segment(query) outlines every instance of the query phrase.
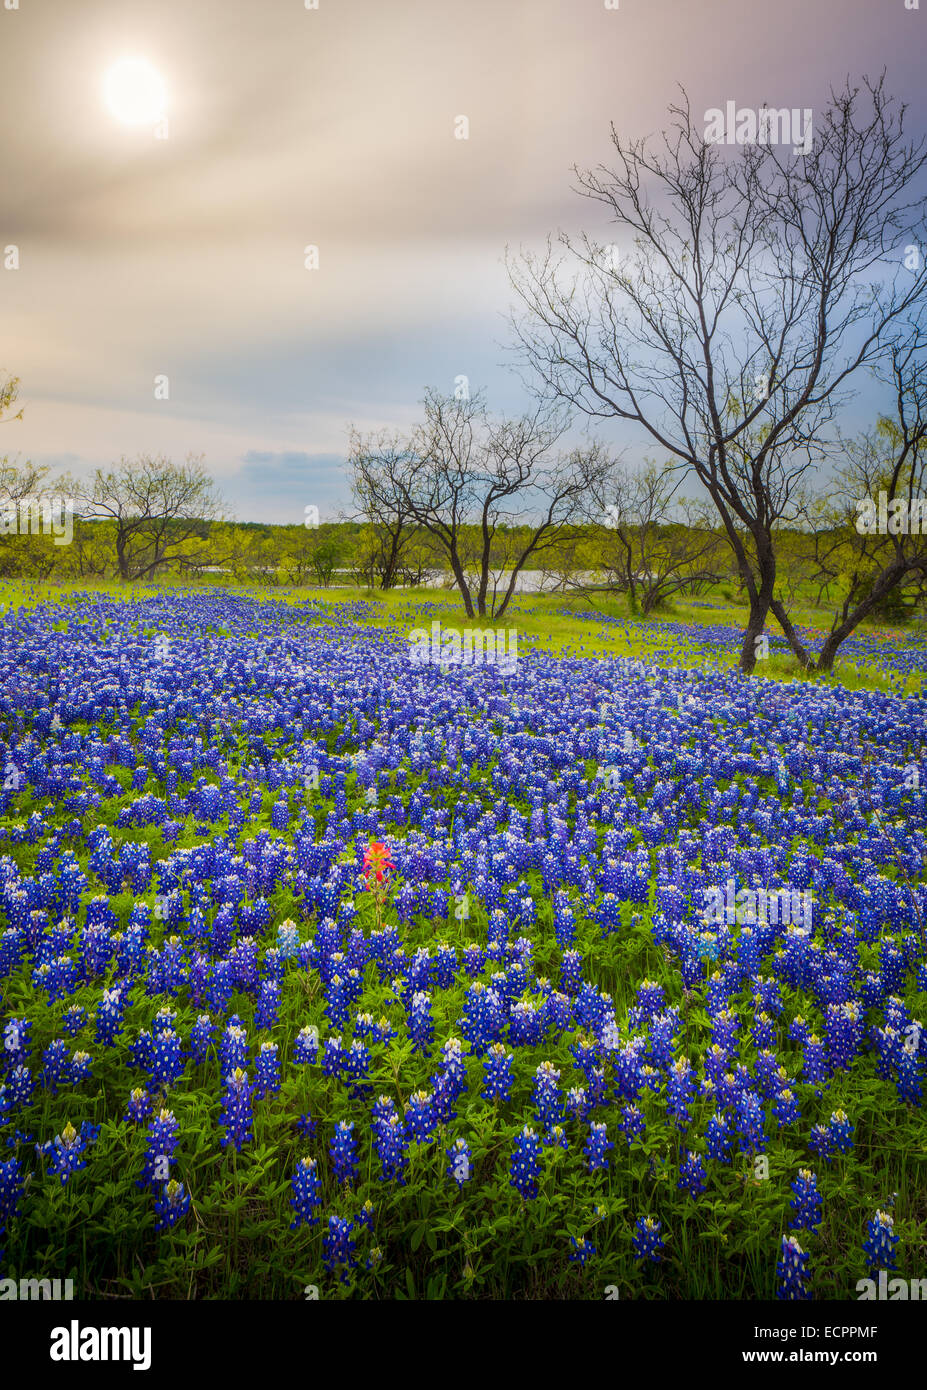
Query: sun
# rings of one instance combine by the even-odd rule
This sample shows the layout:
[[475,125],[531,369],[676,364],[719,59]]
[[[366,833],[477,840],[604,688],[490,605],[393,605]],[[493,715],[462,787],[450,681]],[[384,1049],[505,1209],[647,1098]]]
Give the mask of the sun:
[[104,79],[104,96],[110,111],[122,123],[130,125],[151,125],[165,115],[166,92],[163,81],[157,70],[144,58],[126,57],[116,62],[107,72]]

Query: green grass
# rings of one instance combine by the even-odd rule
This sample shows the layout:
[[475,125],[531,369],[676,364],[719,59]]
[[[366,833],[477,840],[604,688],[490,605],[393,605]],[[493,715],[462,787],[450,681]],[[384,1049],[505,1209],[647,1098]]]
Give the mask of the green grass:
[[[517,630],[520,650],[538,650],[569,657],[619,657],[661,665],[700,666],[707,661],[722,670],[738,667],[738,636],[747,621],[748,609],[716,588],[694,602],[678,600],[646,619],[630,613],[625,598],[609,599],[601,596],[516,594],[501,620],[467,619],[457,589],[405,588],[386,591],[355,587],[300,587],[244,586],[227,583],[223,575],[192,583],[167,575],[156,584],[124,584],[118,581],[74,581],[50,584],[18,580],[5,582],[4,597],[14,606],[30,606],[43,601],[69,601],[82,591],[135,600],[176,592],[224,591],[264,601],[298,604],[311,601],[332,609],[360,602],[371,606],[371,613],[358,619],[363,625],[388,628],[405,637],[414,627],[427,627],[434,618],[461,631],[488,627]],[[813,682],[826,686],[909,695],[925,690],[923,672],[893,678],[874,661],[860,662],[846,654],[838,656],[833,673],[826,675],[805,672],[791,653],[780,654],[773,648],[768,659],[758,662],[753,675],[759,680]],[[730,650],[697,651],[687,640],[659,631],[663,623],[690,624],[695,627],[727,626],[733,629]],[[861,624],[854,636],[908,646],[927,634],[919,624],[900,627],[874,622]],[[827,634],[831,619],[830,611],[806,603],[790,610],[794,624]],[[600,623],[561,615],[561,608],[621,621]],[[765,628],[770,636],[782,636],[772,617]]]

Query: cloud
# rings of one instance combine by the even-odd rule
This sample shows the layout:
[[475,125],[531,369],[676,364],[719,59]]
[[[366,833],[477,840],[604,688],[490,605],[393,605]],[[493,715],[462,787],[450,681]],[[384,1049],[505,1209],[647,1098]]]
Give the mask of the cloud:
[[[626,139],[661,130],[683,82],[697,111],[725,103],[818,106],[835,75],[888,68],[891,89],[911,104],[911,125],[922,124],[925,106],[915,26],[925,21],[898,3],[889,16],[866,0],[791,0],[759,8],[734,0],[703,0],[697,5],[566,5],[557,0],[518,5],[359,0],[307,10],[296,0],[163,0],[155,7],[90,0],[78,7],[29,5],[4,16],[0,72],[7,111],[1,243],[20,246],[21,270],[0,272],[5,367],[22,378],[26,417],[5,445],[33,457],[82,459],[88,468],[139,452],[200,453],[242,512],[284,520],[301,501],[304,484],[318,489],[320,507],[349,500],[340,455],[349,421],[364,429],[408,425],[428,384],[449,388],[461,372],[499,409],[515,410],[525,397],[505,364],[506,312],[513,299],[502,264],[504,249],[578,227],[611,240],[605,210],[573,194],[571,168],[610,161],[610,122]],[[126,52],[147,56],[164,75],[169,97],[169,139],[119,127],[105,111],[101,86],[106,67]],[[170,376],[170,401],[155,402],[153,380]],[[320,246],[320,270],[305,270],[303,247]],[[470,139],[454,140],[454,120],[464,113],[470,120]]]
[[307,504],[318,507],[321,520],[335,520],[348,498],[347,465],[343,455],[297,451],[252,450],[245,452],[240,470],[223,481],[223,493],[235,509],[240,520],[256,520],[295,524],[302,522]]

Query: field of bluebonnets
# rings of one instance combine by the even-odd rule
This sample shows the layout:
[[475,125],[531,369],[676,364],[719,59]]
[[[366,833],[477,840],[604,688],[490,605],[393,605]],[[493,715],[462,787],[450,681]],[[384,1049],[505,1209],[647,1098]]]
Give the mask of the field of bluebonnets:
[[[927,701],[921,694],[747,678],[709,665],[640,667],[610,656],[554,655],[523,640],[517,668],[413,666],[403,631],[373,625],[364,604],[277,601],[205,591],[122,600],[92,593],[10,610],[0,625],[0,732],[4,770],[0,863],[0,1277],[74,1278],[76,1297],[317,1297],[857,1298],[857,1281],[882,1269],[927,1276],[927,1127],[924,1122]],[[923,644],[860,639],[857,652],[899,683],[925,666]],[[738,633],[721,627],[696,633],[691,651],[725,642]]]

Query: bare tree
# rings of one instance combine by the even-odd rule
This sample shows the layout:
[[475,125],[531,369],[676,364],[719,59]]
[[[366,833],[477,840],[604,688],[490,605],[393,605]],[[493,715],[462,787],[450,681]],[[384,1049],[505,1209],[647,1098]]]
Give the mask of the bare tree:
[[411,479],[415,464],[407,443],[398,436],[383,432],[364,438],[353,426],[350,431],[349,454],[352,492],[360,515],[367,518],[375,544],[363,568],[377,574],[382,590],[393,588],[399,576],[404,553],[418,529],[413,517],[409,500]]
[[900,585],[927,581],[927,360],[924,355],[925,337],[917,330],[910,339],[892,347],[890,377],[895,393],[895,416],[880,419],[877,429],[845,444],[845,461],[840,473],[830,517],[830,527],[845,538],[835,576],[843,590],[829,632],[816,662],[806,653],[805,660],[823,672],[831,671],[839,648],[863,620],[877,611]]
[[617,464],[592,488],[586,513],[589,522],[604,524],[599,532],[599,564],[604,576],[600,582],[578,578],[570,586],[585,592],[627,593],[632,611],[648,615],[676,593],[697,591],[723,578],[723,542],[704,507],[676,495],[681,479],[679,473],[650,462],[640,469]]
[[397,490],[397,506],[432,537],[447,560],[468,617],[504,615],[526,563],[554,545],[563,529],[579,517],[583,496],[608,463],[598,445],[563,453],[557,447],[568,425],[563,413],[540,404],[533,414],[511,419],[490,417],[480,392],[466,398],[446,397],[431,388],[425,395],[423,421],[399,448],[403,466],[390,470],[389,485]]
[[[0,458],[0,502],[17,503],[28,497],[34,497],[47,476],[48,469],[34,465],[30,462],[23,464],[12,463],[6,455]],[[12,413],[19,397],[20,378],[9,375],[0,380],[0,422],[5,423],[22,420],[23,407]]]
[[117,568],[120,578],[127,581],[147,578],[170,565],[182,567],[200,564],[209,555],[208,544],[212,524],[221,518],[221,502],[200,458],[188,458],[184,464],[175,464],[162,457],[143,456],[133,460],[123,458],[115,468],[97,469],[89,485],[74,488],[85,517],[108,520],[113,525]]
[[750,610],[740,658],[743,671],[754,669],[757,641],[771,609],[792,642],[791,623],[777,593],[776,530],[801,521],[797,497],[809,473],[829,458],[828,428],[855,372],[882,354],[886,333],[926,291],[927,269],[905,270],[900,247],[915,241],[924,200],[909,191],[927,160],[924,145],[906,140],[904,107],[895,110],[881,80],[834,94],[818,122],[811,152],[800,158],[771,144],[745,145],[729,157],[696,129],[687,99],[672,109],[673,125],[655,152],[645,140],[625,144],[612,128],[618,167],[577,173],[578,193],[600,204],[635,249],[616,265],[614,250],[584,236],[576,243],[561,234],[565,254],[523,255],[509,270],[522,307],[514,319],[517,347],[540,388],[592,417],[630,420],[702,483],[717,511],[746,590]]

